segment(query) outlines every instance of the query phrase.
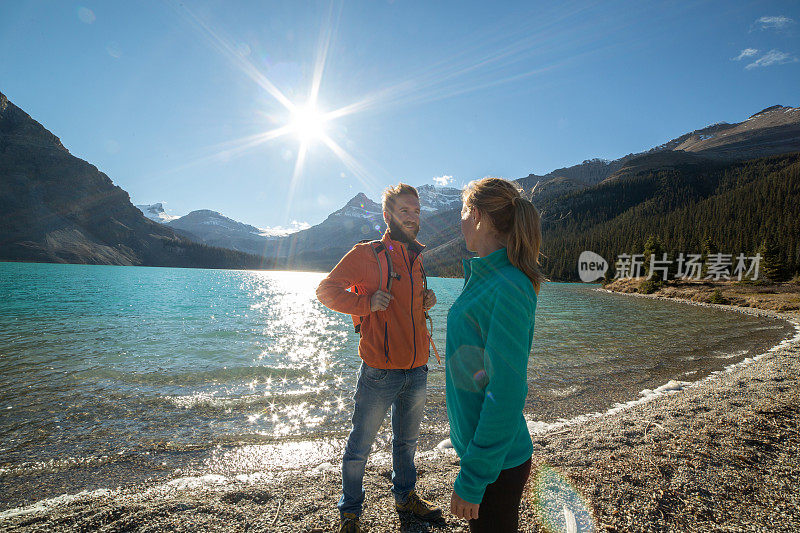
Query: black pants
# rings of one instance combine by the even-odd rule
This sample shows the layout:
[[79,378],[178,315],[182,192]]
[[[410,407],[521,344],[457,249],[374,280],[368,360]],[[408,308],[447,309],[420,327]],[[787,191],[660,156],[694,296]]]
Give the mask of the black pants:
[[531,470],[531,458],[520,466],[501,471],[496,481],[487,486],[478,512],[479,518],[468,521],[471,533],[514,533],[518,531],[519,515],[519,509],[523,491]]

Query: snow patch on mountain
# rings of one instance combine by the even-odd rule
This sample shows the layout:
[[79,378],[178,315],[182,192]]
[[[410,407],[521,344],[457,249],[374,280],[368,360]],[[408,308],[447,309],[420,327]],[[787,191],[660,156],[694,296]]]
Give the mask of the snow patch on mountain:
[[382,213],[380,211],[376,211],[370,210],[363,208],[351,206],[347,206],[335,212],[333,215],[338,216],[354,218],[362,218],[369,219],[381,216]]
[[309,228],[311,227],[310,223],[293,220],[289,226],[279,226],[260,228],[258,232],[253,232],[253,234],[264,237],[282,237],[290,235]]
[[148,218],[159,223],[166,223],[181,217],[179,216],[169,215],[164,210],[162,203],[156,203],[154,204],[146,204],[134,205]]

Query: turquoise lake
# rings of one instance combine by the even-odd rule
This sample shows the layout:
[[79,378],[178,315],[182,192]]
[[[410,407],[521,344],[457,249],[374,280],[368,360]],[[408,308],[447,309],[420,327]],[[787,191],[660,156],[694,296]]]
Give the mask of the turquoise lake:
[[[314,296],[323,273],[269,272],[19,263],[0,263],[0,506],[7,508],[59,494],[218,471],[248,474],[287,468],[311,468],[321,461],[336,461],[348,429],[357,368],[357,336],[348,317],[324,308]],[[537,310],[534,344],[529,363],[529,395],[525,414],[530,421],[550,422],[603,410],[673,380],[693,381],[769,348],[794,332],[786,322],[688,305],[599,292],[594,285],[548,283],[542,287]],[[444,405],[444,371],[431,354],[428,408],[419,449],[431,448],[448,433]],[[438,304],[432,311],[435,343],[443,351],[447,310],[460,292],[464,280],[429,278],[429,287],[437,293]],[[377,447],[387,444],[388,433],[383,431]]]

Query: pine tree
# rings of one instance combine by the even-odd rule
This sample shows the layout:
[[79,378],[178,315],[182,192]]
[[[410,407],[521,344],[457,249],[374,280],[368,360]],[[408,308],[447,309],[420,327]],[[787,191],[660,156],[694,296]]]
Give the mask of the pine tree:
[[706,277],[708,272],[709,258],[710,256],[719,253],[719,249],[717,246],[715,241],[707,234],[705,234],[702,240],[702,277]]
[[645,275],[649,276],[650,272],[651,256],[655,256],[656,261],[662,260],[664,252],[664,247],[660,238],[656,235],[651,234],[648,238],[644,246],[643,258]]
[[761,270],[766,278],[772,282],[785,280],[787,271],[786,266],[781,257],[780,250],[774,236],[769,236],[763,241],[759,251],[761,255]]

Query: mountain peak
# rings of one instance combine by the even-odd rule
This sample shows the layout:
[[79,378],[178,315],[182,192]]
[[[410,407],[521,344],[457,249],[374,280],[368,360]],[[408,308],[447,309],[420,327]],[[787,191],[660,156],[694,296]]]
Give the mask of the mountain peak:
[[59,138],[48,130],[24,111],[12,103],[4,94],[0,92],[0,134],[7,134],[6,142],[23,151],[46,149],[54,149],[60,152],[69,153],[67,149],[63,146]]
[[791,109],[785,107],[781,105],[773,105],[758,112],[750,116],[749,118],[751,118],[774,111],[780,110]]
[[352,199],[348,201],[345,207],[356,207],[365,208],[372,204],[378,205],[367,197],[365,193],[359,191]]
[[197,234],[201,232],[197,228],[205,228],[208,232],[208,228],[214,228],[217,230],[225,232],[242,232],[256,234],[260,234],[261,230],[257,227],[234,220],[218,212],[207,209],[193,210],[185,216],[177,218],[169,223],[170,226]]
[[363,192],[360,192],[349,200],[345,206],[331,214],[329,217],[343,217],[374,219],[381,219],[382,210],[381,205],[368,198]]
[[198,210],[194,210],[188,214],[193,214],[196,216],[203,216],[208,217],[226,219],[233,220],[226,217],[219,212],[207,209],[202,209]]
[[148,204],[139,204],[135,205],[146,217],[156,222],[162,223],[166,223],[172,220],[179,218],[178,216],[170,215],[166,213],[163,207],[163,203],[159,202],[160,203]]

